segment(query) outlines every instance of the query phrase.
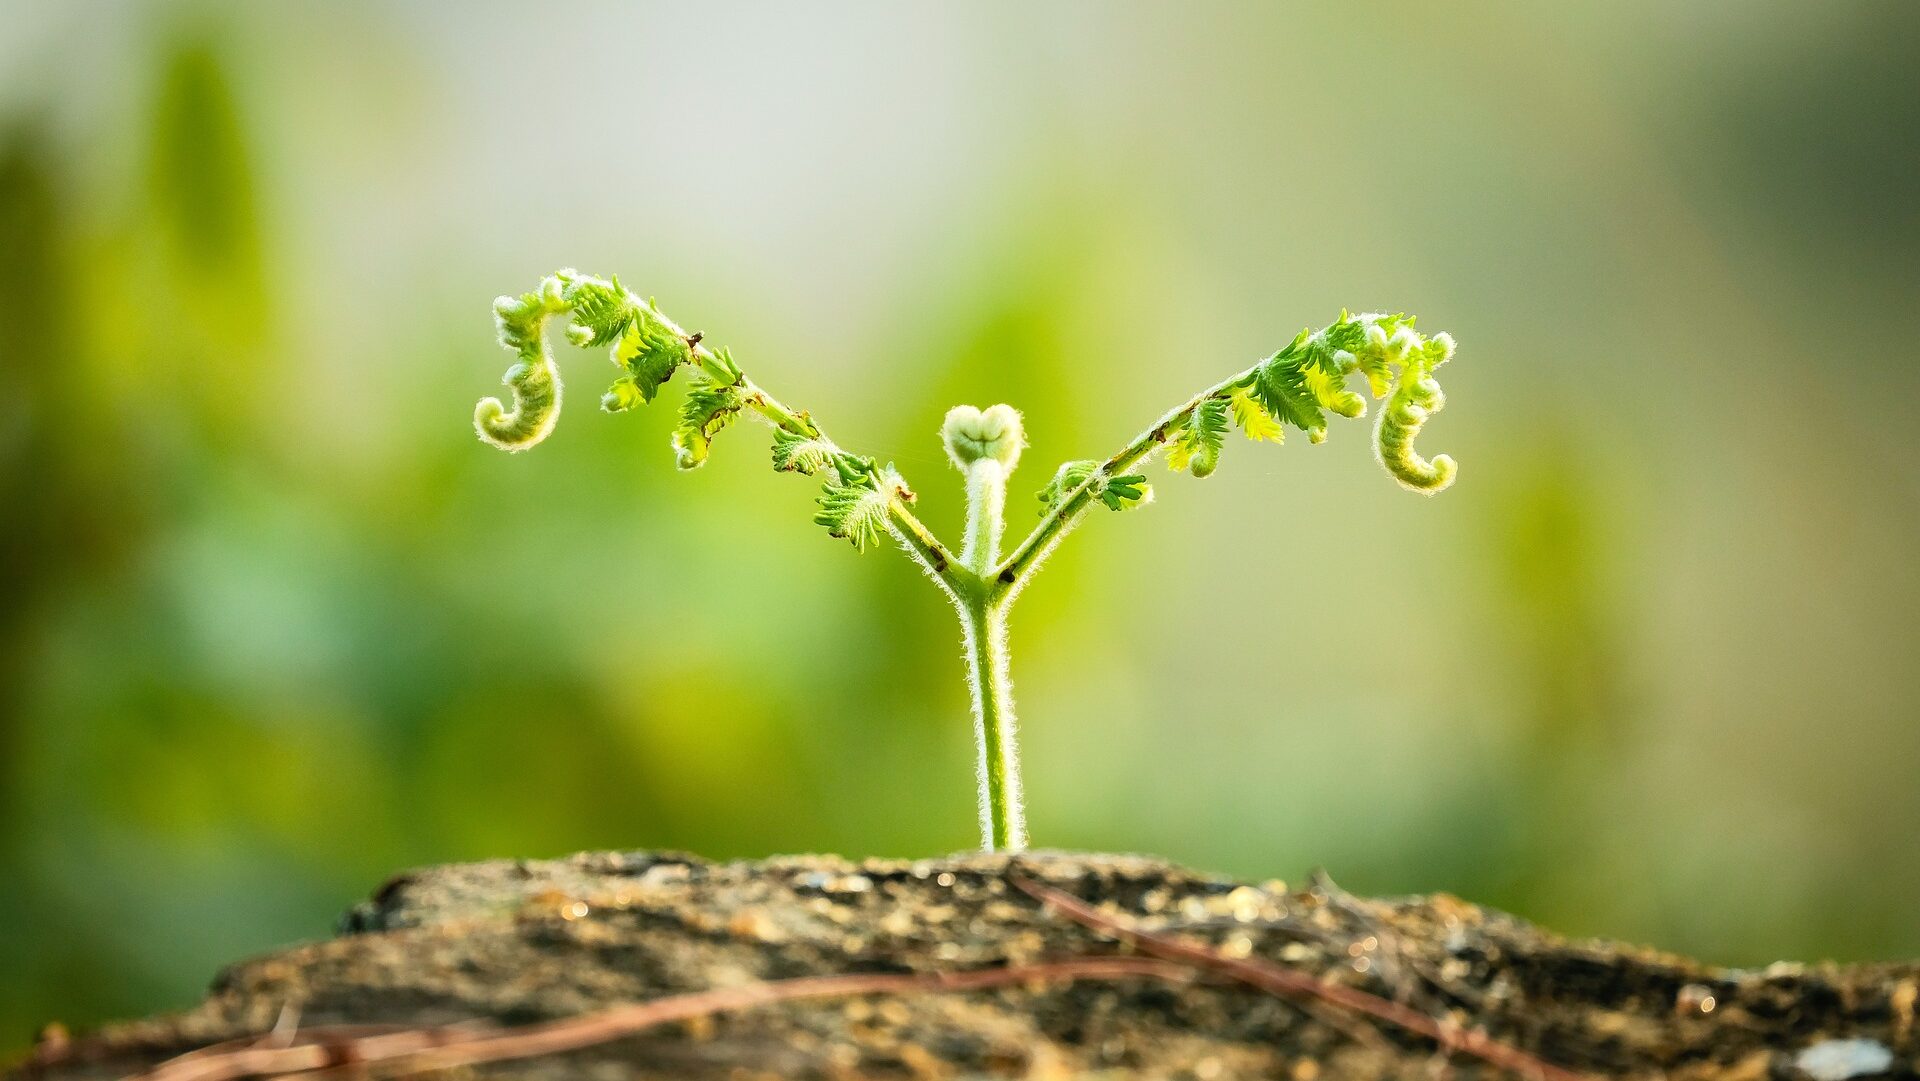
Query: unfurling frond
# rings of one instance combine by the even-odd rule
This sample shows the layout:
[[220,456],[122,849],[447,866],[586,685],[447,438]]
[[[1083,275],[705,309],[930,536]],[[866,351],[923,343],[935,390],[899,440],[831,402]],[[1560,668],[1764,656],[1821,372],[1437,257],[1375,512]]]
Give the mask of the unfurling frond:
[[[1457,471],[1452,459],[1442,454],[1430,461],[1415,453],[1412,442],[1427,419],[1445,403],[1432,372],[1452,356],[1454,341],[1444,333],[1429,339],[1415,331],[1413,318],[1400,314],[1342,314],[1336,322],[1318,331],[1302,330],[1288,345],[1246,371],[1200,394],[1107,461],[1068,461],[1040,494],[1044,514],[1076,515],[1093,499],[1115,510],[1138,505],[1151,499],[1150,489],[1133,493],[1132,476],[1119,475],[1165,445],[1169,468],[1205,478],[1217,468],[1230,418],[1250,440],[1282,443],[1287,425],[1304,431],[1314,444],[1325,440],[1329,414],[1352,418],[1366,414],[1366,400],[1346,384],[1358,372],[1375,398],[1388,396],[1376,429],[1376,453],[1387,470],[1404,487],[1430,494],[1450,485]],[[1062,512],[1058,508],[1092,478],[1089,498]],[[1030,544],[1016,558],[1023,562],[1040,549]]]
[[[564,317],[566,338],[575,345],[606,347],[620,372],[600,401],[606,412],[620,412],[651,402],[682,365],[695,368],[671,438],[677,467],[690,471],[705,463],[717,434],[748,413],[768,422],[774,429],[773,463],[777,469],[828,477],[816,519],[834,535],[865,549],[894,520],[904,531],[894,533],[928,566],[947,566],[952,558],[906,507],[915,497],[895,470],[836,447],[805,411],[792,409],[749,380],[728,350],[711,348],[617,282],[563,270],[545,279],[536,290],[518,297],[502,297],[494,305],[499,341],[517,356],[504,381],[513,392],[512,408],[490,397],[476,407],[475,423],[482,440],[510,450],[530,448],[551,432],[558,414],[562,386],[545,336],[549,319]],[[1016,442],[1019,419],[1005,406],[994,408],[1012,416]]]
[[1317,332],[1303,331],[1289,345],[1255,367],[1229,389],[1228,400],[1235,420],[1250,438],[1280,440],[1283,424],[1302,429],[1315,444],[1326,438],[1327,413],[1353,418],[1365,415],[1365,400],[1346,386],[1350,375],[1360,373],[1375,398],[1392,394],[1377,423],[1376,450],[1387,470],[1404,486],[1430,494],[1450,485],[1455,472],[1452,460],[1443,455],[1429,462],[1415,453],[1411,444],[1421,425],[1444,401],[1431,372],[1452,355],[1452,339],[1443,333],[1429,340],[1414,330],[1414,320],[1402,314],[1342,314],[1338,321]]
[[508,451],[519,451],[537,444],[551,432],[559,411],[562,389],[557,370],[543,336],[547,317],[566,308],[561,280],[556,276],[545,280],[537,290],[516,297],[504,296],[495,299],[494,308],[497,336],[502,346],[515,354],[518,359],[506,372],[502,383],[512,390],[513,403],[510,410],[496,397],[483,398],[477,405],[474,416],[476,431],[483,440]]
[[1443,453],[1428,460],[1421,457],[1412,446],[1415,438],[1429,417],[1443,408],[1445,399],[1438,382],[1432,378],[1431,371],[1451,358],[1455,342],[1444,332],[1423,343],[1407,345],[1407,357],[1379,421],[1376,433],[1376,448],[1383,465],[1405,488],[1431,495],[1450,486],[1457,472],[1455,461]]
[[570,314],[567,339],[580,346],[611,346],[612,360],[625,371],[601,399],[602,408],[615,413],[652,400],[678,367],[694,360],[691,342],[654,310],[613,281],[584,276],[567,269],[545,279],[537,289],[518,297],[502,296],[494,305],[499,343],[518,357],[503,381],[514,392],[511,409],[496,398],[484,398],[475,409],[475,430],[484,441],[511,451],[524,450],[540,442],[553,430],[561,404],[561,381],[545,335],[547,321],[557,314]]

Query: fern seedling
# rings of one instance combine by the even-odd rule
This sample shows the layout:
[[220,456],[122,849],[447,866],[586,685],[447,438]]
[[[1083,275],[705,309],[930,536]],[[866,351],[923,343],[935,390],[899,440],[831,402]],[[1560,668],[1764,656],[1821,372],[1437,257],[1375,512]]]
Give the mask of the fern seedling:
[[620,374],[600,402],[611,413],[651,402],[679,370],[689,369],[687,392],[671,445],[679,468],[699,468],[721,431],[745,416],[771,425],[773,467],[821,480],[816,523],[861,551],[889,539],[915,561],[952,603],[961,621],[977,746],[980,824],[984,849],[1018,851],[1026,844],[1007,641],[1008,611],[1041,564],[1094,508],[1127,511],[1151,502],[1152,488],[1139,466],[1162,449],[1170,468],[1202,478],[1213,474],[1233,426],[1251,440],[1280,443],[1292,427],[1317,444],[1325,439],[1329,414],[1354,419],[1366,413],[1366,400],[1348,385],[1355,374],[1381,406],[1374,428],[1376,454],[1390,475],[1409,490],[1432,494],[1452,484],[1456,464],[1445,454],[1425,459],[1414,450],[1415,435],[1445,401],[1433,373],[1454,354],[1449,334],[1423,335],[1405,314],[1347,314],[1318,331],[1302,330],[1292,343],[1171,410],[1108,458],[1067,461],[1039,493],[1039,522],[1004,554],[1006,486],[1026,444],[1020,415],[1008,405],[954,407],[946,416],[941,433],[950,461],[965,476],[966,514],[963,545],[956,555],[914,515],[915,494],[894,466],[841,448],[808,414],[783,404],[748,377],[727,351],[713,349],[618,283],[566,270],[545,279],[535,291],[494,303],[499,341],[517,358],[503,380],[512,393],[511,407],[492,397],[480,400],[473,419],[481,440],[510,451],[526,450],[550,434],[561,406],[562,384],[545,335],[549,320],[563,316],[567,338],[576,345],[607,347]]

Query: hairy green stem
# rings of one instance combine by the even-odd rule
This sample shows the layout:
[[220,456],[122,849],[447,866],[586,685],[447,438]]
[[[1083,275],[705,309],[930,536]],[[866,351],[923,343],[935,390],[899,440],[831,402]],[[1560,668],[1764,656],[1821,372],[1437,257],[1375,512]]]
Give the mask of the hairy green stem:
[[983,850],[1017,852],[1026,849],[1027,841],[1017,748],[1016,725],[1008,667],[1006,605],[981,598],[960,601],[978,752],[979,808]]
[[972,463],[966,470],[967,513],[962,562],[984,578],[989,577],[999,558],[999,551],[1004,525],[1004,508],[1007,471],[1002,463],[992,458],[984,458]]
[[1007,604],[996,600],[986,583],[998,558],[1003,525],[1007,467],[995,457],[981,457],[966,466],[967,519],[962,563],[979,577],[974,589],[955,599],[961,611],[976,734],[982,843],[987,851],[1021,851],[1026,841],[1006,638]]
[[889,531],[906,552],[946,591],[951,595],[957,587],[958,568],[951,554],[898,499],[889,505]]

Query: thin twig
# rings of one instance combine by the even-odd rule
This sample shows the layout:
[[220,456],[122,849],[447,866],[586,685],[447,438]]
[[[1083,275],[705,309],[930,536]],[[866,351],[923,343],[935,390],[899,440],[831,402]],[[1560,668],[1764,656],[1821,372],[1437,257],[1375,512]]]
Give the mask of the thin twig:
[[1479,1032],[1460,1029],[1403,1004],[1348,986],[1262,961],[1230,957],[1211,947],[1143,930],[1126,921],[1105,914],[1074,895],[1014,873],[1010,878],[1016,887],[1086,927],[1132,945],[1149,955],[1223,973],[1250,985],[1277,994],[1310,997],[1384,1021],[1501,1068],[1544,1081],[1591,1081],[1587,1076],[1562,1068]]
[[335,1038],[332,1028],[314,1028],[298,1035],[301,1043],[285,1047],[253,1044],[213,1054],[197,1052],[173,1059],[135,1077],[134,1081],[229,1081],[250,1076],[310,1081],[337,1071],[386,1076],[574,1051],[628,1036],[665,1024],[796,1000],[860,995],[974,991],[1028,983],[1149,978],[1172,982],[1189,982],[1197,975],[1191,967],[1143,957],[1088,957],[997,969],[921,974],[861,974],[796,978],[672,996],[551,1021],[510,1028],[476,1030],[460,1025],[409,1029],[378,1035]]

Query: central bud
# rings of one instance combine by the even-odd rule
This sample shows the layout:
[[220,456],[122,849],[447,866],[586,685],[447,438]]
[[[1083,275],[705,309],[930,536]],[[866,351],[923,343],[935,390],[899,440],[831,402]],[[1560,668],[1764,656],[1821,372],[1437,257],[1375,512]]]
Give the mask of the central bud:
[[976,462],[987,459],[999,461],[1005,473],[1013,470],[1025,445],[1023,429],[1019,413],[1007,404],[996,404],[984,410],[968,405],[956,406],[947,413],[942,428],[942,436],[947,452],[957,468],[965,472]]

